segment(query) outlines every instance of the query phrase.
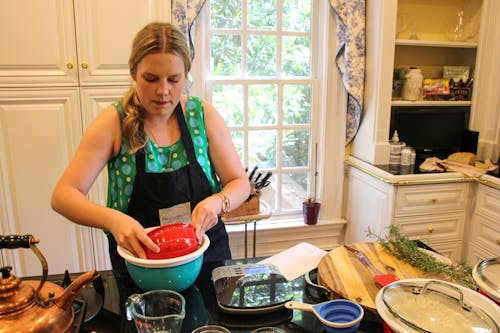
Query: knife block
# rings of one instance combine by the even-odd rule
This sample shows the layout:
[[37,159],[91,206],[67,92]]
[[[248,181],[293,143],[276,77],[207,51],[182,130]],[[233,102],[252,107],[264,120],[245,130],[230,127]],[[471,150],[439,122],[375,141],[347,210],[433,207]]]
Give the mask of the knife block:
[[226,218],[232,218],[236,217],[243,216],[258,214],[260,211],[260,203],[261,191],[255,191],[251,193],[247,200],[240,205],[240,206],[233,210],[227,213],[224,213],[222,216]]

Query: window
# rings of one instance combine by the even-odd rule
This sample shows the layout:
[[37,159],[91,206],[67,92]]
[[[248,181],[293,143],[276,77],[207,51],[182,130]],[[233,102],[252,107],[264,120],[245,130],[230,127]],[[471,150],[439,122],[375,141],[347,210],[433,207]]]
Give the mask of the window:
[[273,207],[273,216],[295,214],[302,210],[302,202],[315,192],[315,171],[319,129],[318,72],[318,49],[316,13],[319,2],[312,0],[210,0],[205,5],[202,19],[201,40],[206,44],[197,55],[204,54],[201,64],[205,98],[211,101],[224,118],[232,134],[233,140],[244,165],[251,169],[258,165],[258,172],[272,171],[271,184],[263,190],[263,198]]

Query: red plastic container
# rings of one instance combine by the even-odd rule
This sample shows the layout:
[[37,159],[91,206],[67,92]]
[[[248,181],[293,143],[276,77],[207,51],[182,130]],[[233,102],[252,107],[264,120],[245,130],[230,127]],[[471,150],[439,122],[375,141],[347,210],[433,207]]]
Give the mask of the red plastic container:
[[198,249],[199,245],[198,241],[196,237],[195,229],[193,225],[179,222],[175,222],[161,226],[149,232],[148,235],[153,241],[156,244],[160,247],[160,251],[157,254],[145,247],[144,248],[148,259],[167,259],[179,257],[193,252]]

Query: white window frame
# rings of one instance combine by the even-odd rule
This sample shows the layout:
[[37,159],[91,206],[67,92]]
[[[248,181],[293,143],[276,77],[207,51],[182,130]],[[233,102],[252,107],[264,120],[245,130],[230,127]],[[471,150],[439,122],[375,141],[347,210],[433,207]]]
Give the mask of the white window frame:
[[[313,78],[317,86],[315,90],[320,98],[314,98],[313,107],[318,111],[314,113],[317,118],[313,120],[318,126],[312,129],[313,148],[316,142],[318,146],[317,166],[318,172],[316,195],[322,204],[319,225],[345,223],[342,217],[342,208],[344,169],[343,164],[345,152],[345,123],[346,95],[341,78],[334,61],[337,47],[335,40],[335,21],[329,2],[325,0],[313,1],[317,7],[316,15],[313,19],[313,32],[318,34],[317,38],[312,38],[312,47],[317,48],[317,58],[313,60],[311,71],[317,75]],[[206,3],[196,22],[194,32],[194,40],[196,52],[192,68],[192,73],[194,81],[190,91],[192,95],[197,95],[209,101],[209,86],[202,78],[209,74],[210,66],[210,57],[203,54],[209,54],[208,44],[204,36],[204,27],[207,23],[207,9],[208,3]],[[270,222],[259,224],[256,229],[270,229],[304,225],[301,211],[293,214],[285,214],[278,216],[273,215]],[[314,168],[314,156],[311,160],[311,168]],[[314,179],[310,183],[314,187]]]

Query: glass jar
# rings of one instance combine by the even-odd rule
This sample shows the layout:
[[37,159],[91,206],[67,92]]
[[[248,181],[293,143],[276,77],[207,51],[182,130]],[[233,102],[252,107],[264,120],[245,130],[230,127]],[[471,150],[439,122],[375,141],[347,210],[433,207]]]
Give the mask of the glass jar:
[[402,91],[402,96],[404,100],[414,101],[422,99],[422,92],[423,76],[420,68],[410,68],[406,76],[406,79],[403,86]]

